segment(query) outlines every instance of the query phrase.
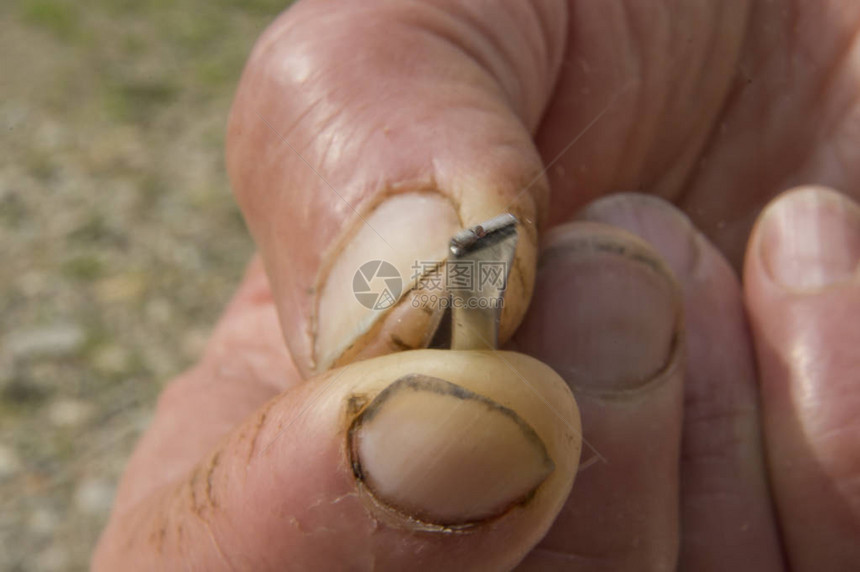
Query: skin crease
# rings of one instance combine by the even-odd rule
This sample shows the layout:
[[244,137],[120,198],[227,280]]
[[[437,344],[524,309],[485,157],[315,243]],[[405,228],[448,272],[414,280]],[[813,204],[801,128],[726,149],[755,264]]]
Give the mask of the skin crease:
[[856,129],[858,72],[856,35],[860,28],[860,4],[839,0],[796,0],[773,2],[738,0],[719,2],[702,0],[650,2],[571,2],[569,20],[568,49],[555,96],[536,138],[545,162],[558,155],[571,138],[612,102],[598,123],[569,148],[549,172],[552,193],[551,222],[564,221],[590,199],[616,190],[651,192],[676,202],[739,269],[749,232],[760,209],[780,191],[802,184],[821,183],[860,197],[860,172]]
[[[117,515],[150,498],[157,486],[172,486],[209,462],[209,452],[228,431],[277,393],[299,386],[310,371],[315,286],[358,218],[389,193],[428,188],[452,200],[465,224],[510,207],[524,220],[529,249],[520,254],[522,287],[505,322],[511,332],[525,313],[537,251],[537,232],[570,220],[590,200],[620,190],[637,190],[673,200],[739,271],[750,230],[760,209],[783,189],[803,182],[831,185],[854,197],[860,196],[856,85],[860,68],[855,39],[860,26],[860,4],[846,0],[666,0],[509,2],[492,11],[482,3],[347,3],[307,0],[288,11],[264,36],[239,88],[228,134],[228,164],[235,191],[261,253],[200,366],[169,387],[161,406],[179,412],[144,438],[118,494]],[[113,526],[101,545],[115,549],[122,536]],[[211,540],[204,532],[181,546],[188,551]],[[821,556],[819,544],[796,561],[807,565]]]

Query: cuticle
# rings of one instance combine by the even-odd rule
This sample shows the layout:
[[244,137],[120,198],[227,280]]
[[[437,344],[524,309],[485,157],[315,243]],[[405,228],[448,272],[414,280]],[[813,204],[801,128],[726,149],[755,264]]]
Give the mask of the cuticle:
[[556,260],[586,254],[614,256],[637,262],[666,278],[680,292],[680,288],[674,274],[668,266],[658,257],[649,252],[650,247],[642,239],[631,234],[628,240],[619,240],[614,237],[593,235],[570,236],[559,242],[544,247],[539,257],[538,270]]

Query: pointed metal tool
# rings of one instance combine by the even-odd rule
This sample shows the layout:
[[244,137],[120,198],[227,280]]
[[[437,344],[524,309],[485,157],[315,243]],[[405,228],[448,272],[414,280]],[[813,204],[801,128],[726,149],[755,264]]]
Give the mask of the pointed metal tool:
[[459,232],[450,240],[447,283],[451,298],[451,350],[494,349],[498,347],[500,321],[506,287],[518,240],[517,220],[513,215],[504,214],[479,225]]

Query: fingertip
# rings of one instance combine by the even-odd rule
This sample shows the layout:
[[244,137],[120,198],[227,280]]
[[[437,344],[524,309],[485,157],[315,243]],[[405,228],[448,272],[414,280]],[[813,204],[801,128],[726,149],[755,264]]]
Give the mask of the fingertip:
[[786,547],[793,567],[804,568],[849,569],[860,556],[855,542],[860,526],[860,501],[855,486],[860,470],[856,457],[860,399],[856,390],[857,374],[860,369],[860,322],[853,317],[860,315],[860,207],[847,197],[827,188],[803,187],[779,195],[761,214],[748,244],[744,276],[746,300],[752,322],[759,369],[766,444],[775,499],[782,521]]
[[[377,565],[394,569],[510,568],[530,550],[546,532],[569,494],[578,466],[581,444],[579,412],[569,389],[552,369],[526,356],[504,352],[465,352],[424,350],[399,353],[354,363],[302,386],[298,401],[307,405],[284,415],[273,408],[256,442],[266,454],[257,470],[262,475],[275,475],[278,482],[290,482],[301,491],[280,503],[302,523],[312,520],[350,538],[349,547],[338,554],[330,550],[331,537],[316,542],[302,536],[283,557],[299,555],[323,568],[343,564],[357,545],[372,553]],[[270,489],[269,503],[283,493]],[[309,509],[308,498],[317,499]]]
[[515,527],[521,536],[517,542],[536,542],[542,531],[546,530],[569,492],[579,461],[581,442],[579,411],[565,382],[547,366],[527,356],[507,352],[425,350],[383,357],[348,367],[358,382],[348,393],[360,396],[364,404],[350,422],[350,457],[361,466],[356,475],[376,500],[408,520],[439,529],[464,528],[483,534],[488,527]]
[[529,557],[529,567],[553,566],[561,554],[584,570],[671,567],[678,557],[678,480],[684,344],[682,299],[676,279],[655,250],[634,235],[604,223],[580,222],[555,227],[545,237],[534,296],[528,316],[515,337],[517,347],[555,368],[572,388],[581,408],[588,453],[566,506],[536,553]]
[[[695,228],[687,216],[672,204],[660,198],[636,193],[622,193],[603,198],[588,206],[581,216],[619,226],[639,236],[655,247],[671,267],[683,290],[686,357],[681,468],[681,518],[684,525],[679,566],[683,569],[704,570],[746,566],[752,563],[760,570],[782,569],[782,556],[769,498],[765,467],[761,460],[759,419],[755,362],[738,278],[720,251]],[[733,526],[737,522],[745,522],[743,529]]]
[[424,351],[399,353],[356,363],[312,380],[278,396],[241,424],[183,478],[115,517],[104,536],[97,560],[109,570],[132,558],[143,569],[164,569],[191,562],[205,570],[233,566],[257,569],[333,569],[361,562],[387,569],[505,569],[513,567],[543,536],[567,498],[577,469],[581,443],[578,411],[572,395],[560,378],[546,366],[526,356],[501,352]]
[[556,227],[547,234],[539,268],[540,276],[528,317],[516,337],[518,346],[560,371],[574,389],[610,396],[616,393],[633,392],[668,370],[683,342],[681,331],[683,313],[679,288],[671,271],[657,253],[647,244],[631,234],[605,224],[586,222]]

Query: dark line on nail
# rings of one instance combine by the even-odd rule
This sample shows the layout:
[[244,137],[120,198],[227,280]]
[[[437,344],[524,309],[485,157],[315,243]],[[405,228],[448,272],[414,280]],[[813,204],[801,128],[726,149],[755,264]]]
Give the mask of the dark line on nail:
[[472,401],[482,404],[492,411],[503,414],[513,421],[523,433],[526,438],[539,452],[542,457],[547,477],[555,470],[555,463],[551,458],[543,441],[534,429],[513,410],[500,404],[489,398],[442,379],[421,374],[409,374],[396,380],[387,387],[367,404],[367,396],[353,395],[347,401],[347,412],[356,411],[347,433],[347,448],[350,466],[356,479],[374,498],[376,502],[418,523],[447,530],[464,530],[499,518],[515,507],[529,502],[535,495],[540,485],[514,501],[497,515],[475,522],[440,523],[418,519],[404,511],[381,500],[368,485],[360,460],[356,452],[356,435],[363,425],[372,421],[386,403],[394,396],[405,391],[425,392],[448,396],[465,401]]

